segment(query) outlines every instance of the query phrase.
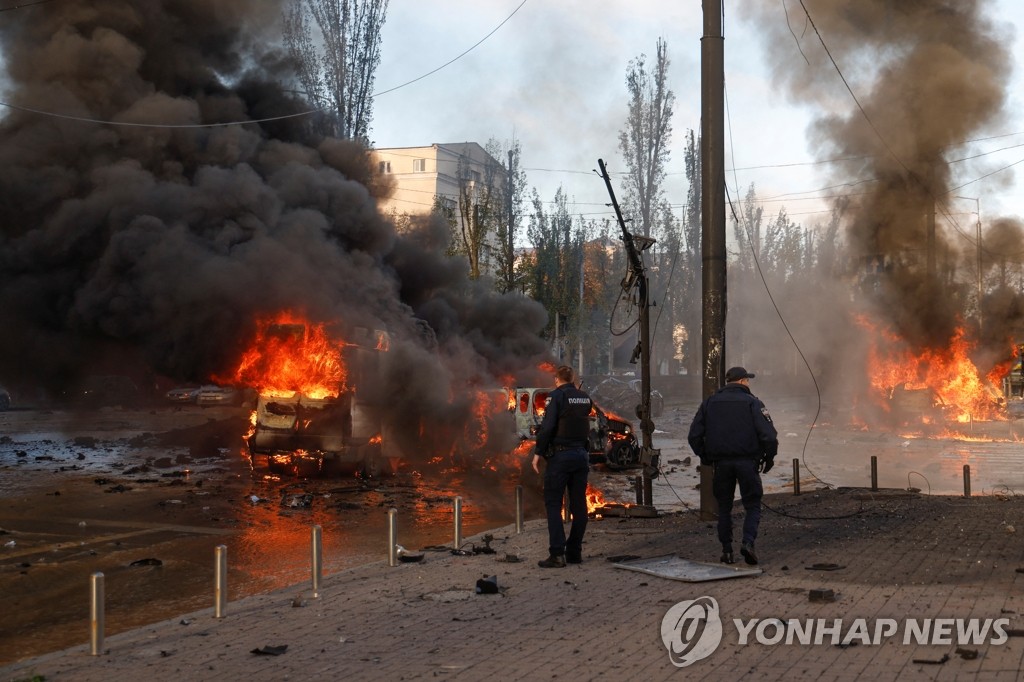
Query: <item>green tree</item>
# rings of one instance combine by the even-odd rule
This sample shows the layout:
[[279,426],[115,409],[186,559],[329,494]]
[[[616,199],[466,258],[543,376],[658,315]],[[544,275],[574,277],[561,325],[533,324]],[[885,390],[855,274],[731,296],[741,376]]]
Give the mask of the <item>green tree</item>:
[[532,193],[533,212],[530,217],[527,232],[533,251],[533,261],[528,292],[531,297],[543,304],[549,313],[549,323],[544,332],[554,341],[556,321],[560,338],[565,344],[560,357],[568,361],[571,350],[577,347],[580,339],[580,287],[583,268],[583,229],[573,229],[573,220],[568,208],[568,201],[563,189],[559,187],[552,203],[552,211],[547,211],[535,188]]

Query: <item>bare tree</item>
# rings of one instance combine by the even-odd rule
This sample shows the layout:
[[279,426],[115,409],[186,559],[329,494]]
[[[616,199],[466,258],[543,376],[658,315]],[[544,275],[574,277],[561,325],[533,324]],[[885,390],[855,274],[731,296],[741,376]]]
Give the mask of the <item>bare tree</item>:
[[[340,138],[356,140],[368,145],[372,114],[375,73],[380,61],[381,31],[386,19],[388,0],[291,0],[285,10],[283,34],[290,55],[296,66],[299,81],[309,101],[325,113],[319,118],[321,134]],[[318,28],[318,37],[314,39],[312,27]]]
[[486,154],[482,166],[482,173],[476,169],[480,164],[473,161],[467,152],[459,156],[457,171],[459,193],[455,240],[456,252],[466,256],[469,262],[471,278],[478,279],[483,273],[494,249],[493,240],[488,236],[496,232],[496,223],[502,218],[504,205],[504,169],[490,154]]
[[491,157],[500,160],[507,156],[508,162],[500,161],[505,178],[499,184],[501,201],[495,206],[493,215],[496,246],[494,250],[494,256],[496,272],[496,285],[499,291],[506,292],[518,289],[519,274],[516,270],[516,255],[515,244],[526,191],[526,176],[521,165],[521,149],[518,140],[506,146],[493,139],[487,145],[486,150]]
[[675,95],[667,86],[667,75],[670,61],[667,55],[667,45],[663,39],[658,39],[656,59],[650,71],[646,71],[646,56],[642,54],[629,64],[626,81],[630,97],[626,128],[619,133],[619,145],[629,171],[624,181],[624,207],[639,217],[643,236],[649,237],[663,200],[663,185],[665,170],[670,154],[669,146],[672,131],[671,120]]

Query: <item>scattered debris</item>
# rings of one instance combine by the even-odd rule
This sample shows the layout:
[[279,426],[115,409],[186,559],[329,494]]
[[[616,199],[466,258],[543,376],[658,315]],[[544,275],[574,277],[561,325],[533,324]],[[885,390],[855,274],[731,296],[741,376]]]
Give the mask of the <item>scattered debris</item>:
[[914,659],[911,661],[915,664],[926,664],[941,665],[947,662],[950,658],[949,654],[944,654],[941,658],[936,660],[924,659]]
[[490,576],[476,580],[476,594],[496,594],[500,592],[497,582],[497,576]]
[[260,648],[254,649],[250,652],[259,655],[267,655],[276,656],[281,655],[286,652],[288,645],[280,645],[276,646],[266,645]]
[[183,618],[185,619],[180,620],[179,623],[181,625],[186,626],[190,625],[193,621],[193,619]]
[[655,507],[648,505],[644,505],[613,503],[609,503],[595,508],[594,513],[606,517],[650,518],[658,518],[658,512]]
[[639,555],[626,554],[620,555],[609,556],[606,560],[613,563],[617,563],[625,561],[629,561],[641,558]]
[[960,655],[962,659],[967,660],[973,660],[977,659],[979,655],[979,651],[974,649],[970,649],[962,647],[957,647],[955,651],[956,654]]
[[484,543],[484,547],[478,547],[474,544],[472,547],[472,554],[495,554],[497,551],[490,547],[490,543],[494,540],[493,535],[489,534],[485,534],[482,539]]
[[13,540],[7,541],[4,545],[5,548],[13,548],[16,546],[16,542]]
[[304,597],[303,593],[299,592],[293,599],[291,604],[293,608],[305,607],[307,603]]
[[78,447],[89,448],[95,448],[98,442],[95,437],[87,436],[79,436],[73,439],[74,445]]
[[399,546],[399,550],[397,555],[400,562],[411,563],[423,561],[425,554],[421,552],[411,552]]
[[146,558],[133,561],[129,564],[130,567],[149,566],[162,566],[162,560],[155,558]]
[[263,498],[261,498],[256,495],[251,495],[249,498],[251,504],[256,505],[262,502],[266,502],[267,500]]
[[836,600],[834,591],[831,589],[811,589],[809,592],[809,602],[822,603],[833,602]]
[[506,553],[503,557],[497,558],[496,561],[506,563],[518,563],[522,561],[522,560],[518,555]]
[[844,569],[847,567],[845,566],[832,563],[816,563],[809,566],[804,567],[808,570],[832,571]]
[[307,492],[301,493],[287,493],[282,490],[282,495],[281,506],[288,508],[307,509],[312,506],[313,498],[313,494]]

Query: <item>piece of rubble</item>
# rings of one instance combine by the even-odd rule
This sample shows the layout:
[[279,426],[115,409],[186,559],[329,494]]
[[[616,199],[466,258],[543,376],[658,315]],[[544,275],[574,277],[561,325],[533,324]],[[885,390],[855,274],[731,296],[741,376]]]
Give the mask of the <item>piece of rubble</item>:
[[823,603],[834,602],[836,599],[834,591],[831,589],[823,589],[811,589],[809,592],[809,601],[815,603]]

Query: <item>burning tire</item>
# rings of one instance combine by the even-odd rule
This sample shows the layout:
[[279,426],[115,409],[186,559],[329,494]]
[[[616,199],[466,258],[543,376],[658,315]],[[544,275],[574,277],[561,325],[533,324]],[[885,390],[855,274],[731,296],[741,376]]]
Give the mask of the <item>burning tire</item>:
[[623,440],[612,444],[605,458],[605,466],[610,470],[620,470],[635,467],[639,465],[639,449],[631,441]]

